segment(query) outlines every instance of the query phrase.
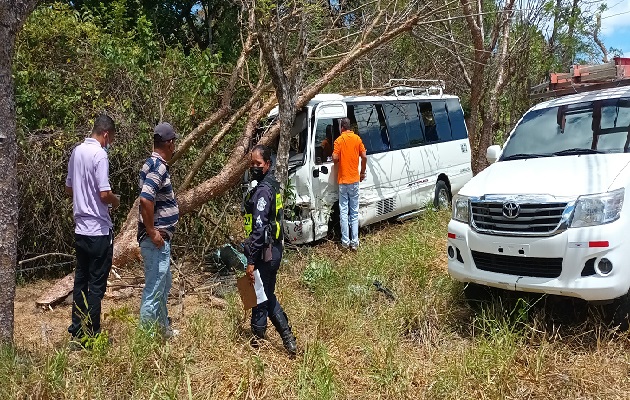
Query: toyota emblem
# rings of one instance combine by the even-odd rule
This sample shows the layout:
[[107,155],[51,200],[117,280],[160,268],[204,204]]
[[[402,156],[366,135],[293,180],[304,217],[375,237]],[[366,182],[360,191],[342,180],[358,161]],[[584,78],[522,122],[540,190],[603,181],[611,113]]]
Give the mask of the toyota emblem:
[[520,208],[519,204],[512,202],[504,202],[502,208],[502,212],[504,217],[511,219],[517,218],[519,214],[520,210]]

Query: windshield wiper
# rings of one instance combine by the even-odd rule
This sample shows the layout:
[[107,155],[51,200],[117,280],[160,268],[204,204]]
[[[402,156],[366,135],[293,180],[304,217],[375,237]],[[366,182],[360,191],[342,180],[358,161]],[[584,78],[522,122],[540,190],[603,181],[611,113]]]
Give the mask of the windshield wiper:
[[552,153],[555,156],[573,155],[592,154],[603,154],[604,152],[592,149],[584,148],[571,148],[573,149],[568,149]]
[[519,154],[515,154],[502,158],[501,161],[517,160],[533,158],[549,157],[551,155],[547,154],[526,153],[517,153]]

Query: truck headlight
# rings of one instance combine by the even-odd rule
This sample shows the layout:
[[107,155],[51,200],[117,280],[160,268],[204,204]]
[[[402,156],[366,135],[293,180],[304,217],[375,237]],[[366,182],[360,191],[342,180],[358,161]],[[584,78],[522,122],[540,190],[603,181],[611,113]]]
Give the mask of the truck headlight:
[[469,198],[465,196],[458,195],[453,198],[452,219],[460,222],[469,223]]
[[609,223],[618,219],[623,205],[624,197],[624,189],[622,188],[609,192],[593,195],[580,196],[576,202],[572,220],[571,227],[583,227],[594,226]]

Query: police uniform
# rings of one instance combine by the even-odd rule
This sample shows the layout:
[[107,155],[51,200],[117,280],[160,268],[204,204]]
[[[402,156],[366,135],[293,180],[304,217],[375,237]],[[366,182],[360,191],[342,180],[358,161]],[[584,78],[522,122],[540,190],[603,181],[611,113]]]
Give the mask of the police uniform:
[[267,318],[269,318],[282,338],[284,346],[290,353],[295,354],[296,350],[296,342],[286,315],[283,310],[275,295],[275,289],[277,274],[281,261],[283,249],[281,228],[283,212],[281,196],[278,182],[270,170],[259,183],[246,194],[244,201],[244,216],[246,240],[244,244],[245,253],[249,265],[254,265],[255,270],[259,270],[267,300],[252,309],[251,328],[255,338],[264,339],[267,326]]

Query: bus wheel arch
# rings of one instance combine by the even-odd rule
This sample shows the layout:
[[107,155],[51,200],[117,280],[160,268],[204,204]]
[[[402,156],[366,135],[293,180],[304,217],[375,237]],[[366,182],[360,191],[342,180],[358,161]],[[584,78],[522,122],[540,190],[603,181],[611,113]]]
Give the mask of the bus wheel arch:
[[450,182],[448,178],[445,174],[440,174],[436,183],[434,201],[434,207],[437,209],[449,208],[452,199],[452,195]]

